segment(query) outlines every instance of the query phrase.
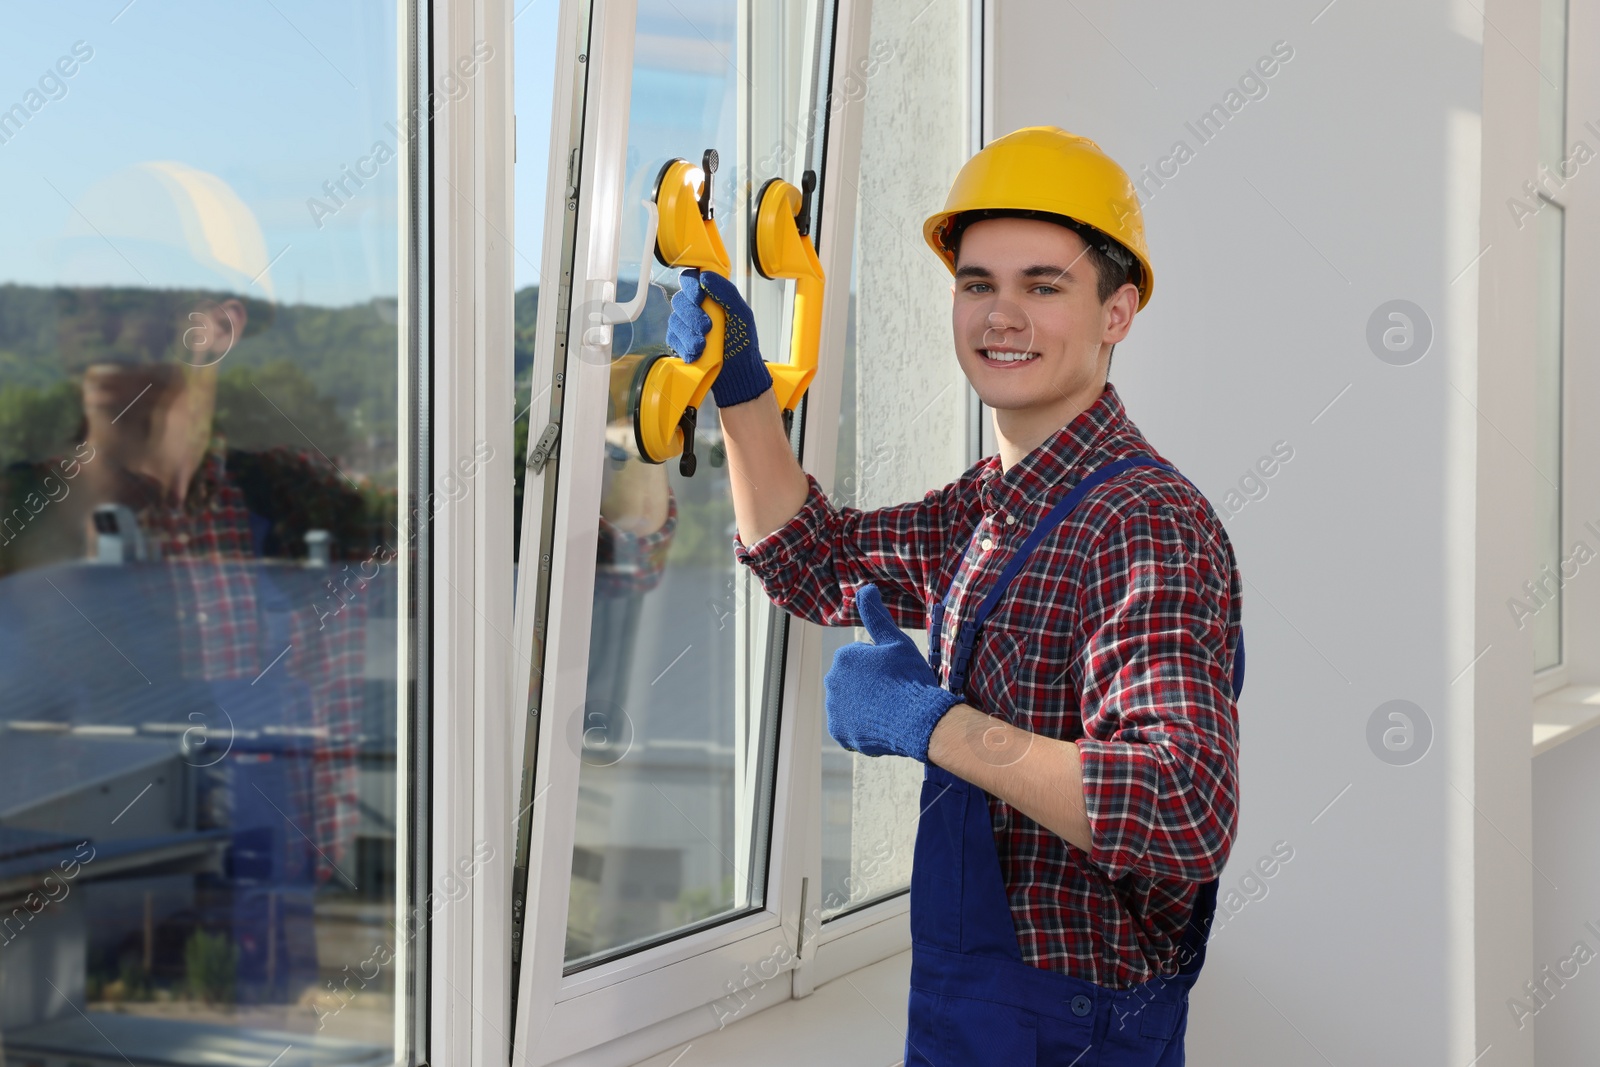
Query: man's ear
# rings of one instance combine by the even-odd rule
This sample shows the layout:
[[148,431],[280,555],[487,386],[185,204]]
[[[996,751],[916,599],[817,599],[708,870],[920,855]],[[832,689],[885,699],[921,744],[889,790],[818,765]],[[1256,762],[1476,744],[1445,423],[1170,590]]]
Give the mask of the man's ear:
[[221,307],[232,323],[233,335],[235,339],[242,337],[249,318],[248,312],[245,303],[237,298],[230,298],[222,302]]
[[1102,338],[1102,343],[1116,344],[1126,338],[1137,310],[1139,301],[1139,290],[1132,282],[1123,284],[1108,300],[1104,306],[1106,313],[1106,325]]

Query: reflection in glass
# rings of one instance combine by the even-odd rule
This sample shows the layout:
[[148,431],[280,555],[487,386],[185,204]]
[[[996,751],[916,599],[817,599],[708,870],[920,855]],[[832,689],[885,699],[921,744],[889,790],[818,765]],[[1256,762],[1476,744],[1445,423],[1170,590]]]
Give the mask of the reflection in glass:
[[[56,69],[57,53],[80,58],[64,94],[11,133],[0,188],[17,209],[0,218],[0,728],[0,1037],[7,1063],[389,1064],[395,1057],[397,975],[410,926],[397,912],[397,712],[408,666],[397,657],[400,582],[398,261],[400,256],[396,13],[365,17],[284,2],[280,14],[208,9],[202,19],[157,5],[123,12],[12,14],[1,65],[10,70]],[[196,90],[196,55],[229,55]],[[295,24],[341,60],[337,70],[296,32]]]

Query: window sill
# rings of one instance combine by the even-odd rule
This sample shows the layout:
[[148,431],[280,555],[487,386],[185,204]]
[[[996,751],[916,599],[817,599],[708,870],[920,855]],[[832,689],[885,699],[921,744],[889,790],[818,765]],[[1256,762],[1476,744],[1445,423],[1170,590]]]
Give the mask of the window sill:
[[[761,1063],[762,1067],[811,1067],[822,1062],[837,1067],[887,1067],[901,1063],[904,1055],[904,1023],[910,971],[910,950],[906,951],[818,986],[810,996],[797,1000],[786,1000],[691,1041],[696,1065]],[[689,1049],[678,1046],[639,1062],[634,1067],[669,1067]]]
[[1600,686],[1567,686],[1536,698],[1533,703],[1533,756],[1537,756],[1586,732],[1600,723]]

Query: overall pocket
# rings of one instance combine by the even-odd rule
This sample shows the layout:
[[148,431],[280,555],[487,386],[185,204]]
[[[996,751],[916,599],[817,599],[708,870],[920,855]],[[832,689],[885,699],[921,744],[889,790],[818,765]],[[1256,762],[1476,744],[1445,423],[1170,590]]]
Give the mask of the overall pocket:
[[940,777],[927,776],[922,785],[910,891],[910,926],[913,941],[959,952],[962,909],[962,844],[965,830],[968,784],[940,771]]
[[1038,1017],[1023,1008],[984,1000],[912,991],[912,1012],[908,1017],[908,1043],[906,1067],[925,1062],[939,1067],[1034,1067],[1038,1062]]

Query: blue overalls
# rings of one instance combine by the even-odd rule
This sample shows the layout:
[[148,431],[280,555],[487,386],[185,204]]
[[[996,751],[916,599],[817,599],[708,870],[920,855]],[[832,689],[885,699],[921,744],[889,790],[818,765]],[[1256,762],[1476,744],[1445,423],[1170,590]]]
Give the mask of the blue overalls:
[[[1218,881],[1202,884],[1178,954],[1179,971],[1121,991],[1026,963],[1022,959],[997,856],[986,792],[940,767],[926,763],[913,865],[910,912],[913,945],[905,1067],[1032,1067],[1035,1063],[1071,1067],[1182,1067],[1189,991],[1202,967]],[[1036,548],[1097,484],[1136,466],[1171,467],[1145,455],[1113,461],[1085,477],[1028,537],[971,618],[958,628],[948,688],[961,695],[978,630]],[[930,659],[936,674],[947,593],[930,613]],[[1245,676],[1242,636],[1236,645],[1232,689],[1236,700]]]

